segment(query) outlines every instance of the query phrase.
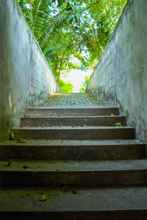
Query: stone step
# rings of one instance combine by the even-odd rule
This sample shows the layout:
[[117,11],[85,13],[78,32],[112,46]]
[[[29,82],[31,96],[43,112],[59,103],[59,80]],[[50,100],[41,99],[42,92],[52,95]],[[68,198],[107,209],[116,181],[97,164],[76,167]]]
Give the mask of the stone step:
[[81,140],[86,139],[90,139],[105,140],[110,139],[108,140],[117,139],[134,139],[135,137],[135,129],[130,127],[53,127],[43,128],[37,127],[39,128],[33,127],[24,127],[22,128],[14,128],[12,131],[15,137],[16,138],[35,139],[77,139]]
[[51,219],[56,220],[119,220],[147,220],[147,187],[127,187],[123,188],[118,188],[114,189],[110,188],[92,189],[63,189],[65,190],[57,189],[29,189],[6,189],[8,190],[0,189],[0,219],[5,220],[5,219],[10,220],[10,219],[21,220],[19,219],[28,220],[47,220]]
[[85,187],[107,187],[130,186],[142,186],[147,184],[147,160],[143,160],[111,161],[96,162],[92,161],[86,161],[80,162],[70,161],[66,162],[60,161],[25,161],[20,160],[14,161],[0,161],[0,186],[3,187],[30,187],[45,187],[50,186],[55,187],[62,186]]
[[14,143],[0,144],[0,160],[15,159],[24,159],[56,160],[81,160],[79,161],[86,160],[118,160],[141,159],[145,158],[145,145],[136,140],[132,140],[128,141],[129,140],[109,141],[86,141],[82,140],[78,141],[66,140],[64,141],[60,140],[56,141],[55,140],[45,141],[39,141],[31,140],[30,142],[18,143]]
[[119,113],[119,108],[114,106],[115,107],[107,106],[109,107],[104,106],[100,107],[94,106],[90,107],[90,106],[85,107],[87,106],[83,107],[28,107],[26,110],[26,114],[27,118],[30,114],[30,116],[35,115],[42,115],[61,116],[75,116],[80,115],[85,116],[96,115],[98,116],[103,115],[118,115]]
[[74,116],[73,118],[73,116],[51,117],[44,116],[40,117],[33,116],[31,117],[27,117],[21,118],[21,126],[24,127],[41,127],[60,126],[119,126],[125,126],[126,124],[126,118],[123,116]]

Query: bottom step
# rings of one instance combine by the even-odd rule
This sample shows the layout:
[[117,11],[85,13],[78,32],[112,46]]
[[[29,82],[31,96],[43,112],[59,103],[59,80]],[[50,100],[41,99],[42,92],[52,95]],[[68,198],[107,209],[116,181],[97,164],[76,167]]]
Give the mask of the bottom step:
[[0,219],[12,219],[14,216],[14,219],[33,219],[37,220],[39,219],[48,220],[46,219],[61,220],[97,220],[95,219],[103,220],[110,219],[116,220],[120,219],[125,220],[143,220],[147,219],[147,187],[132,187],[134,188],[100,189],[86,190],[64,189],[63,191],[59,190],[37,189],[14,189],[0,190]]

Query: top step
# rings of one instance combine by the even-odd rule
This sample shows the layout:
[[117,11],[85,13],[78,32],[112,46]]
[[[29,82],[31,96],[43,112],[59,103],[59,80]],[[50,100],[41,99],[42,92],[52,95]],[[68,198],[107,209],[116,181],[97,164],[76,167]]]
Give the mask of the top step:
[[78,115],[87,116],[91,115],[91,116],[95,115],[100,116],[110,115],[109,116],[115,115],[119,115],[119,108],[116,106],[96,106],[86,106],[84,107],[28,107],[26,111],[26,116],[30,116],[35,114],[36,115],[41,115],[58,116],[74,116]]

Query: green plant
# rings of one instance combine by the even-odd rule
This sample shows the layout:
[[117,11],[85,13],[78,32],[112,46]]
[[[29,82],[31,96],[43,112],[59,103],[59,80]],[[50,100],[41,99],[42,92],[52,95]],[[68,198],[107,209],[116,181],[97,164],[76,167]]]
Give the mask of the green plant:
[[60,79],[58,82],[59,86],[60,92],[65,93],[72,93],[73,89],[73,85],[72,84],[68,82],[64,82],[64,81]]
[[84,81],[82,85],[81,86],[80,91],[81,93],[85,93],[87,87],[90,80],[90,76],[86,76]]
[[[101,56],[106,45],[115,27],[125,5],[128,0],[17,0],[17,1],[21,7],[24,14],[46,57],[55,75],[59,82],[62,71],[67,71],[74,68],[79,68],[83,69],[89,68],[93,68],[96,64]],[[79,59],[81,63],[79,66],[75,65],[69,57],[73,56]]]

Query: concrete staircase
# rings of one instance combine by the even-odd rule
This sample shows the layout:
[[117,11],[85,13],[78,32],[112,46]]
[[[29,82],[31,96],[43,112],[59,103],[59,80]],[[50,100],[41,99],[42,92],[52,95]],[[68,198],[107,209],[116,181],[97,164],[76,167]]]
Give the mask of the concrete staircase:
[[135,139],[135,129],[127,126],[126,118],[120,115],[118,107],[112,106],[99,106],[91,104],[84,106],[65,106],[28,107],[19,127],[13,129],[13,137],[15,137],[15,141],[11,143],[0,144],[0,219],[35,219],[82,220],[127,219],[138,220],[147,219],[147,161],[145,158],[145,145]]

